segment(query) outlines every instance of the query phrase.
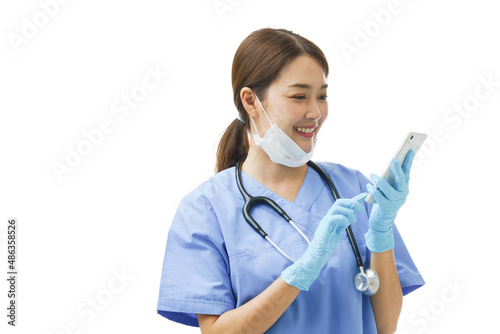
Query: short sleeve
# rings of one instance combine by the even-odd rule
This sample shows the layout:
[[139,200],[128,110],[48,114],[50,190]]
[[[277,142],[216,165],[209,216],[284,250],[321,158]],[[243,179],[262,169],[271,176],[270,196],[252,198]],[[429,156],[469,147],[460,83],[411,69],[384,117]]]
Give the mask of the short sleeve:
[[[395,242],[394,253],[396,266],[402,289],[403,296],[417,289],[426,283],[423,279],[411,257],[409,252],[398,230],[395,222],[393,225],[393,233]],[[372,183],[368,178],[358,171],[357,176],[360,186],[362,192],[367,192],[366,187],[367,183]],[[364,202],[369,217],[373,204]]]
[[192,326],[199,326],[196,313],[219,315],[235,307],[235,300],[232,292],[229,274],[229,262],[223,237],[217,217],[208,199],[200,193],[192,192],[183,198],[178,208],[168,234],[160,285],[157,312],[164,317],[173,321]]

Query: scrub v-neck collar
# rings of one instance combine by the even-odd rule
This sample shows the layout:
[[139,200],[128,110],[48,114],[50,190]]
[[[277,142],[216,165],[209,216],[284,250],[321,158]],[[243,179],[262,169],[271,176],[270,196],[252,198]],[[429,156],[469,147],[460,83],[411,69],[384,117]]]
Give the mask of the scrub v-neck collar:
[[247,191],[251,196],[264,196],[272,199],[284,208],[284,206],[291,206],[298,207],[302,210],[309,213],[309,211],[319,195],[326,185],[326,184],[315,170],[309,166],[307,166],[307,172],[297,194],[294,203],[280,196],[266,187],[251,176],[243,171],[241,171],[243,185]]

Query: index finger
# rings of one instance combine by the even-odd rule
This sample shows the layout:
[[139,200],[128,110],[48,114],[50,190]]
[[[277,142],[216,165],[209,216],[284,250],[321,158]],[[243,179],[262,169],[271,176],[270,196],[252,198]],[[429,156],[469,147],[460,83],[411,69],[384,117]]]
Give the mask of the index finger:
[[362,193],[350,199],[348,198],[340,198],[336,201],[330,210],[334,210],[334,206],[336,205],[342,207],[347,208],[356,212],[359,213],[363,211],[363,207],[362,204],[368,193]]
[[359,203],[360,204],[362,204],[367,196],[368,196],[368,193],[367,192],[361,193],[351,199]]
[[351,199],[353,205],[352,209],[357,213],[359,213],[363,212],[364,208],[363,205],[365,199],[368,195],[367,191],[363,193],[361,193]]

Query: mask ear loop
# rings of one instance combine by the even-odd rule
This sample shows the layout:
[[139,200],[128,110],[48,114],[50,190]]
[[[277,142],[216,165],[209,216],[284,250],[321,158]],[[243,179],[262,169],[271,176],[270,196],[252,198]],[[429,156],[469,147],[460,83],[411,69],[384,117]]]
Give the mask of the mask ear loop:
[[256,96],[258,103],[259,101],[259,104],[264,112],[266,116],[266,117],[271,125],[271,126],[273,125],[268,116],[259,99],[257,95],[257,94],[254,95]]
[[[258,102],[264,112],[265,115],[272,127],[272,125],[273,125],[268,116],[259,99],[256,93],[253,94],[256,96]],[[257,135],[261,138],[258,130],[256,126],[252,116],[249,114],[250,117],[255,129],[256,129]]]
[[[261,138],[257,128],[256,127],[255,123],[252,116],[249,114],[251,120],[255,129],[256,129],[257,135],[260,139]],[[250,128],[248,132],[249,132],[250,135]]]

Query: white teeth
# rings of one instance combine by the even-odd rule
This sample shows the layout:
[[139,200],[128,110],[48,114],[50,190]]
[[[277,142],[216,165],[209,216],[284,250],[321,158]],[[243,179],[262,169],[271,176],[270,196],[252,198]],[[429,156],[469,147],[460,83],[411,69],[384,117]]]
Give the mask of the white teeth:
[[311,133],[313,132],[315,128],[307,128],[299,127],[295,127],[296,130],[300,132],[307,133]]

